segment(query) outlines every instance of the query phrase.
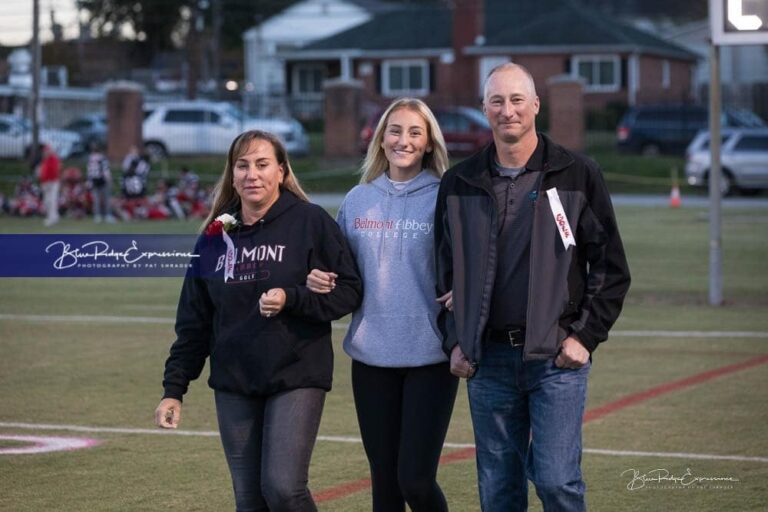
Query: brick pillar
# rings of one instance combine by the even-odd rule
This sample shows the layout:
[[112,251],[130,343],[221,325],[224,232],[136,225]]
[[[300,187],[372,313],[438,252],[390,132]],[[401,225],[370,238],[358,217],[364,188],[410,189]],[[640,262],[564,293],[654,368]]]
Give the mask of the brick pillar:
[[549,134],[553,140],[569,149],[577,151],[583,151],[585,147],[585,113],[583,97],[583,82],[581,78],[575,78],[569,75],[559,75],[547,79],[549,120]]
[[142,148],[143,99],[142,88],[137,84],[126,82],[120,82],[109,88],[106,95],[106,106],[108,126],[107,147],[107,157],[113,161],[122,160],[132,146]]
[[324,141],[324,147],[325,155],[330,157],[359,156],[359,138],[363,89],[362,83],[355,80],[329,80],[324,85],[324,120],[325,124]]

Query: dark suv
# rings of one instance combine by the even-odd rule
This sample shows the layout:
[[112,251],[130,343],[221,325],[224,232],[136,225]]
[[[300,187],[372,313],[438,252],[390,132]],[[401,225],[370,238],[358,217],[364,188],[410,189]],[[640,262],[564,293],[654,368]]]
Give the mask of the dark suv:
[[[698,132],[708,128],[708,108],[690,105],[662,105],[660,106],[642,106],[630,108],[622,118],[617,128],[617,143],[619,151],[649,155],[654,155],[662,153],[683,154],[687,146]],[[745,110],[727,108],[723,110],[721,122],[723,127],[735,127],[756,128],[765,126],[765,122],[753,113]]]

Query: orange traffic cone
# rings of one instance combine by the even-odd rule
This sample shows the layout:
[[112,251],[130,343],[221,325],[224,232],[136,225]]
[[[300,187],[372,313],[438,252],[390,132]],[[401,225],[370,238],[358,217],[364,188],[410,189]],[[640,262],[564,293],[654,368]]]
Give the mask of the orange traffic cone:
[[671,168],[671,178],[672,186],[670,196],[669,204],[671,208],[679,208],[681,205],[681,198],[680,191],[678,183],[678,170],[676,166]]
[[671,208],[679,208],[681,205],[681,198],[679,186],[677,184],[673,184],[671,191],[670,196],[669,204]]

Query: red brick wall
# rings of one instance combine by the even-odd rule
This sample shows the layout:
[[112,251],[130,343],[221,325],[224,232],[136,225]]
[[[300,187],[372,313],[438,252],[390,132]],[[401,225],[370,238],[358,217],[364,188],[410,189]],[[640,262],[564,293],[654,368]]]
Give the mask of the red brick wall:
[[[453,63],[442,63],[438,57],[430,58],[435,89],[431,94],[423,99],[432,106],[451,105],[464,105],[476,107],[479,105],[479,58],[466,59],[455,59]],[[690,66],[686,61],[669,59],[670,65],[670,87],[666,89],[662,87],[662,58],[648,56],[640,59],[640,78],[637,98],[639,103],[662,102],[679,102],[689,98],[691,81]],[[546,54],[542,55],[510,55],[512,61],[525,66],[533,76],[537,86],[537,92],[545,106],[548,99],[546,81],[551,77],[566,73],[566,63],[570,56],[565,54]],[[609,103],[629,103],[628,91],[625,86],[615,92],[586,92],[584,96],[584,107],[586,111],[604,109]],[[369,76],[357,76],[359,60],[354,63],[356,78],[363,81],[366,99],[385,106],[392,98],[382,97],[377,88],[381,67],[381,59],[364,59],[373,65],[375,71]]]
[[689,65],[684,61],[666,59],[669,63],[669,87],[665,88],[662,83],[663,73],[663,63],[665,59],[653,56],[642,56],[640,60],[640,76],[637,100],[638,104],[649,103],[678,102],[684,102],[690,99],[691,76]]

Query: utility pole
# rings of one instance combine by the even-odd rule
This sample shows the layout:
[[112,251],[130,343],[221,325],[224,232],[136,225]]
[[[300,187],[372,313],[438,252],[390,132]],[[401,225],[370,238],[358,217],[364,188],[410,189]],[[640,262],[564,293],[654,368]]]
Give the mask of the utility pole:
[[38,110],[40,90],[41,58],[41,53],[39,31],[40,13],[39,0],[33,0],[32,39],[31,45],[32,53],[32,87],[30,97],[30,114],[32,129],[31,146],[29,154],[30,161],[30,165],[34,164],[37,160],[39,153],[39,127]]
[[768,45],[768,0],[756,0],[748,2],[744,0],[709,0],[709,13],[712,37],[709,56],[710,72],[710,84],[709,99],[710,149],[711,161],[709,177],[710,218],[709,241],[709,271],[709,304],[715,306],[723,305],[721,198],[720,182],[723,178],[721,159],[721,101],[720,45]]
[[218,100],[220,92],[220,50],[221,28],[222,24],[221,5],[221,0],[212,0],[212,27],[211,50],[211,67],[212,77],[215,83],[215,93]]
[[721,199],[720,182],[722,178],[721,173],[721,103],[719,47],[712,41],[710,47],[710,59],[709,115],[711,163],[708,182],[710,206],[709,215],[709,304],[715,306],[721,305],[723,301],[722,282],[722,248],[721,225]]
[[197,96],[197,83],[200,77],[200,71],[202,60],[202,55],[204,46],[203,41],[203,32],[205,25],[205,11],[209,6],[208,0],[197,0],[193,5],[191,13],[191,23],[187,41],[188,66],[187,83],[187,98],[193,101]]

